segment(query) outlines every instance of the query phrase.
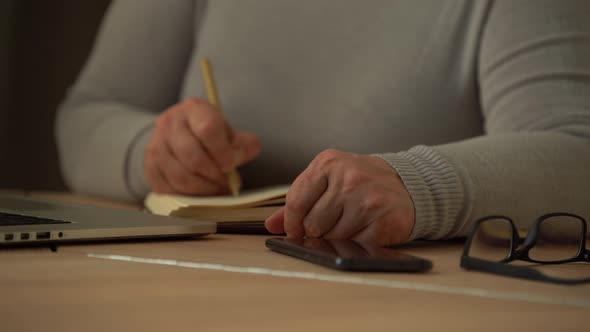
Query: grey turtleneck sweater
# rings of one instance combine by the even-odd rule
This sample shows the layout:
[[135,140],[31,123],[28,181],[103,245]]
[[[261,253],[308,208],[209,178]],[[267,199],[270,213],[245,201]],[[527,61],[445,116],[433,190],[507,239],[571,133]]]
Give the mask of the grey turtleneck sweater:
[[319,152],[329,147],[356,153],[376,153],[388,161],[401,176],[416,206],[416,224],[411,238],[444,238],[464,235],[475,219],[484,215],[500,213],[514,217],[524,227],[537,216],[548,211],[568,211],[590,216],[590,1],[514,0],[373,0],[305,1],[283,0],[172,0],[116,1],[106,15],[94,49],[86,65],[60,109],[56,127],[64,176],[73,190],[123,199],[140,199],[150,190],[143,176],[143,156],[155,119],[164,109],[185,98],[205,95],[197,60],[205,55],[212,60],[225,115],[232,126],[259,134],[264,150],[257,160],[239,170],[247,187],[291,182]]

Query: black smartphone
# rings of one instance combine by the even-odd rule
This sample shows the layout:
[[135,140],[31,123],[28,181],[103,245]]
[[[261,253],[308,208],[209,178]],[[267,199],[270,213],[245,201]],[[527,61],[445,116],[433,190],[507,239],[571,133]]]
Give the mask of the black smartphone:
[[392,249],[374,246],[370,246],[349,240],[305,239],[277,238],[271,238],[266,240],[266,246],[271,250],[331,268],[340,270],[353,271],[409,272],[424,272],[432,269],[432,262],[429,260],[402,253]]

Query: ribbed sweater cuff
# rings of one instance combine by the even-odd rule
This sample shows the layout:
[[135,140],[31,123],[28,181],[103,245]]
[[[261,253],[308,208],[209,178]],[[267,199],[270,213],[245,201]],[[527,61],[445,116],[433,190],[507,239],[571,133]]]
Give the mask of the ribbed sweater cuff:
[[153,121],[150,121],[143,129],[139,131],[130,145],[127,153],[127,157],[125,169],[125,177],[127,186],[129,191],[135,200],[141,200],[146,196],[150,189],[150,188],[144,176],[144,165],[145,151],[151,137],[153,131],[154,125]]
[[449,162],[448,162],[432,148],[425,146],[417,146],[405,152],[377,155],[390,163],[400,176],[415,205],[415,224],[410,240],[421,238],[430,239],[439,239],[448,236],[454,227],[463,205],[464,193],[462,184],[459,177]]

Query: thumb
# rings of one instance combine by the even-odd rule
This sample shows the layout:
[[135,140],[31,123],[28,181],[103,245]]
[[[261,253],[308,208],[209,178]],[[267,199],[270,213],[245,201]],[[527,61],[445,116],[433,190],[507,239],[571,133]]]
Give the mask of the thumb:
[[256,158],[259,154],[261,150],[261,145],[260,141],[256,135],[252,133],[243,131],[235,131],[232,144],[236,163],[236,166],[240,166]]
[[284,224],[284,207],[281,207],[280,209],[276,211],[269,217],[265,220],[265,226],[268,231],[274,234],[283,234],[285,233]]

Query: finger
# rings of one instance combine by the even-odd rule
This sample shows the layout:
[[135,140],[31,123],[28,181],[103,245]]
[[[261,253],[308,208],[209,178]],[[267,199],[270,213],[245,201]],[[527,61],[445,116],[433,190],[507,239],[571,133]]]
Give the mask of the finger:
[[318,199],[328,187],[328,181],[326,176],[319,170],[317,170],[310,166],[295,180],[287,194],[286,201],[284,223],[285,231],[288,237],[303,237],[305,233],[303,225],[303,221],[305,217],[312,208]]
[[375,225],[371,224],[368,224],[358,232],[351,237],[351,239],[359,243],[371,244],[376,245],[380,245],[377,242],[376,229]]
[[387,197],[374,187],[368,188],[356,187],[356,190],[349,192],[343,204],[345,207],[341,218],[331,230],[325,234],[325,238],[336,239],[348,239],[359,232],[373,222],[381,219],[389,211],[385,208],[394,204],[387,200]]
[[235,168],[236,164],[232,149],[230,143],[229,138],[231,134],[223,116],[210,105],[202,102],[198,102],[194,104],[193,111],[187,114],[188,123],[191,130],[205,149],[213,161],[220,167],[222,171],[226,173]]
[[388,246],[402,243],[407,240],[405,234],[397,226],[398,220],[390,216],[385,216],[370,223],[364,228],[352,237],[352,239],[360,243],[369,244],[380,246]]
[[161,193],[174,193],[173,189],[168,183],[164,177],[162,172],[158,166],[154,163],[148,163],[145,167],[144,172],[145,176],[149,183],[153,191]]
[[304,239],[304,247],[309,249],[326,253],[333,255],[338,255],[338,252],[333,245],[332,241],[326,240],[324,239],[311,238],[307,239]]
[[365,250],[363,246],[358,243],[354,241],[344,240],[331,240],[330,242],[340,257],[346,257],[354,258],[359,257],[369,257],[367,250]]
[[362,229],[366,227],[367,224],[371,222],[372,215],[366,215],[369,209],[365,209],[364,215],[361,210],[365,200],[357,194],[362,190],[358,190],[349,194],[342,205],[343,206],[343,210],[339,220],[336,223],[324,236],[326,239],[348,239],[357,233]]
[[171,149],[172,155],[181,162],[184,167],[191,172],[199,175],[221,186],[227,186],[227,178],[210,157],[201,145],[197,138],[191,132],[186,122],[181,121],[175,128],[168,139],[168,144]]
[[366,227],[366,223],[361,219],[358,209],[354,207],[356,203],[350,204],[343,204],[342,212],[340,217],[331,229],[324,234],[324,238],[329,239],[348,239],[357,233],[363,228]]
[[261,144],[259,139],[255,134],[243,131],[235,131],[234,133],[232,146],[234,152],[234,156],[236,160],[236,166],[240,166],[256,158],[259,154],[261,150]]
[[334,227],[341,217],[343,212],[343,205],[338,199],[338,194],[335,189],[338,185],[330,184],[330,185],[314,204],[303,220],[303,225],[305,236],[313,238],[318,238],[323,236],[327,232]]
[[206,179],[192,173],[181,164],[171,153],[169,149],[162,149],[161,154],[158,160],[159,166],[162,171],[164,177],[168,183],[176,193],[191,195],[213,195],[227,193],[228,189],[226,186],[221,186]]
[[[388,245],[381,246],[369,243],[364,242],[350,241],[355,243],[364,251],[366,256],[370,257],[371,256],[376,256],[391,255],[392,253],[386,249]],[[384,253],[383,250],[387,250]]]
[[281,234],[285,233],[284,222],[284,213],[285,209],[286,208],[282,207],[276,211],[269,217],[265,220],[265,226],[268,231],[273,234]]

